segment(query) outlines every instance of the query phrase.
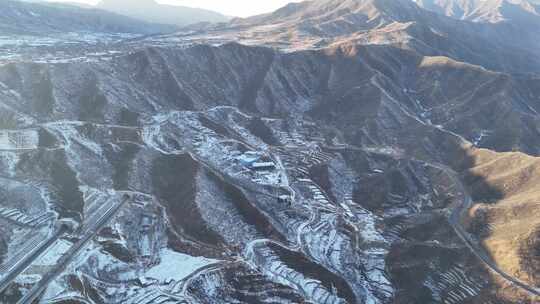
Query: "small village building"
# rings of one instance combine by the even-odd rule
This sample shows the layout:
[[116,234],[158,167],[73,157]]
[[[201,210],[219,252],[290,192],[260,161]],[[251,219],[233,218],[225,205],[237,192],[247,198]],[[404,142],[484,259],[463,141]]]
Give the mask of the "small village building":
[[276,166],[273,162],[256,162],[251,165],[252,170],[253,169],[259,171],[266,171],[273,170],[277,167]]
[[239,162],[242,165],[246,167],[251,167],[251,166],[262,158],[262,155],[258,152],[252,151],[248,151],[241,155],[236,158]]
[[292,202],[291,197],[288,195],[280,195],[278,198],[278,202],[282,204],[285,204],[290,205]]

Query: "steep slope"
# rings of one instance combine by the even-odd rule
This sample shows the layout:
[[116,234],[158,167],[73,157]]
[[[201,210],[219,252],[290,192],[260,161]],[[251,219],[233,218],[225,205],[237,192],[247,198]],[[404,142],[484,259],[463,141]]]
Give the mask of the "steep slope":
[[243,19],[236,19],[231,22],[231,26],[238,26],[257,33],[256,29],[260,27],[260,33],[266,30],[267,34],[275,34],[276,38],[271,36],[266,39],[295,39],[308,41],[316,38],[334,40],[346,35],[371,31],[383,31],[392,25],[406,23],[413,20],[418,20],[423,13],[419,7],[409,1],[365,0],[349,0],[345,1],[319,0],[317,1],[307,1],[299,3],[293,3],[272,13]]
[[[389,46],[342,46],[331,49],[284,54],[263,47],[246,47],[234,43],[218,47],[200,45],[189,48],[149,48],[117,58],[110,62],[76,63],[65,65],[31,64],[9,64],[0,69],[0,79],[6,86],[3,103],[38,121],[63,119],[67,115],[74,115],[78,119],[99,122],[114,121],[124,107],[133,112],[153,112],[160,108],[183,110],[204,110],[217,106],[231,106],[268,116],[307,114],[342,128],[353,138],[358,129],[346,129],[351,121],[361,127],[369,121],[370,106],[378,107],[382,92],[395,100],[393,107],[401,107],[418,117],[422,123],[445,128],[459,134],[480,146],[499,151],[521,150],[534,155],[540,155],[539,134],[535,131],[539,123],[537,99],[540,93],[537,89],[538,79],[534,77],[517,77],[442,57],[426,57]],[[94,107],[85,106],[85,102],[96,102]],[[10,94],[10,89],[17,91],[18,95]],[[26,83],[37,84],[29,87]]]
[[[407,303],[459,299],[463,301],[534,301],[500,277],[493,275],[456,234],[446,215],[465,203],[461,184],[471,185],[473,199],[498,190],[498,172],[503,183],[510,180],[502,170],[475,173],[482,163],[467,151],[464,137],[477,145],[500,151],[521,150],[539,154],[536,106],[535,78],[524,79],[439,57],[426,57],[391,46],[344,46],[318,51],[305,51],[285,54],[266,48],[229,44],[218,47],[196,46],[189,48],[151,48],[116,57],[107,62],[65,63],[11,63],[0,68],[1,94],[7,122],[20,129],[43,128],[55,138],[51,148],[25,153],[13,166],[6,157],[5,169],[16,178],[39,177],[58,193],[52,203],[64,217],[79,218],[84,195],[78,189],[126,189],[154,197],[168,217],[167,240],[160,233],[158,240],[178,252],[217,258],[222,250],[257,264],[260,274],[288,287],[273,285],[284,298],[296,298],[298,293],[308,301],[325,297],[357,304],[369,299],[380,304],[395,298]],[[271,151],[271,159],[283,158],[288,178],[300,204],[278,204],[272,194],[287,189],[276,185],[277,177],[272,177],[264,184],[265,177],[236,166],[235,156],[255,148]],[[519,238],[524,255],[535,256],[536,236],[522,229],[505,230],[505,220],[493,221],[504,233],[497,233],[484,242],[496,263],[509,272],[534,273],[536,258],[516,259],[495,254],[512,238]],[[224,268],[197,280],[194,286],[205,286],[214,280],[227,281],[219,286],[238,286]],[[215,303],[221,302],[193,287],[188,293]],[[46,159],[56,159],[57,169],[41,165]],[[226,294],[231,298],[247,296],[239,286],[239,294]],[[458,174],[469,170],[476,179]],[[500,208],[514,204],[500,200]],[[318,286],[315,292],[302,284]],[[174,282],[164,287],[177,290]],[[521,136],[508,136],[509,130]],[[304,206],[313,206],[307,214]],[[116,282],[121,278],[111,274]]]
[[[244,19],[235,19],[228,26],[206,27],[192,35],[182,36],[193,41],[212,41],[212,37],[219,42],[226,41],[237,41],[248,44],[263,44],[288,50],[317,49],[345,43],[368,45],[391,45],[405,49],[411,49],[423,55],[434,56],[445,56],[461,61],[477,64],[490,69],[519,73],[540,71],[540,58],[535,50],[540,48],[538,26],[525,26],[508,23],[476,23],[452,18],[423,9],[410,0],[389,1],[385,0],[351,0],[343,1],[317,0],[291,4],[273,13]],[[531,22],[540,20],[534,15]]]
[[472,14],[477,10],[479,5],[486,1],[474,0],[419,0],[414,2],[420,6],[426,9],[445,15],[458,19],[464,19],[468,17]]
[[540,11],[537,3],[525,0],[434,0],[420,0],[415,2],[422,7],[454,18],[472,21],[474,22],[495,23],[505,22],[523,26],[538,26],[540,19]]
[[191,24],[203,22],[224,22],[228,20],[226,16],[212,11],[187,7],[160,4],[153,0],[139,0],[135,1],[123,0],[103,0],[98,3],[97,7],[109,11],[154,23],[168,24],[180,26],[185,26]]
[[294,3],[267,15],[257,16],[245,19],[240,19],[233,21],[233,24],[245,25],[265,25],[274,24],[279,22],[292,29],[293,28],[322,36],[335,36],[352,33],[357,31],[373,29],[387,25],[393,22],[403,22],[417,18],[420,12],[415,5],[407,1],[367,0],[360,1],[356,0],[337,1],[331,0],[323,1],[308,1],[300,3]]
[[[409,1],[363,0],[321,1],[293,4],[273,14],[233,21],[227,29],[204,27],[204,31],[138,39],[101,46],[103,52],[85,58],[86,46],[67,54],[60,47],[61,59],[17,60],[4,60],[0,67],[0,250],[0,302],[15,303],[23,297],[49,302],[102,303],[321,303],[326,304],[365,303],[538,304],[538,191],[540,143],[540,78],[536,74],[507,73],[523,66],[534,70],[534,60],[506,48],[510,42],[486,39],[505,26],[457,20],[426,11]],[[60,238],[51,245],[51,254],[33,261],[27,269],[9,281],[18,258],[50,235],[51,227],[59,227]],[[57,259],[87,237],[84,249],[56,272]],[[279,49],[228,43],[241,36],[254,45],[279,37]],[[303,44],[294,52],[284,52],[293,40]],[[217,46],[193,45],[193,41],[217,42]],[[40,290],[42,279],[53,278]],[[491,37],[507,39],[509,32]],[[116,210],[106,222],[99,220]]]
[[470,210],[468,222],[470,232],[479,238],[498,265],[521,280],[533,286],[539,286],[540,282],[538,260],[535,256],[538,251],[538,231],[540,224],[540,212],[538,204],[540,194],[536,186],[540,177],[539,167],[540,159],[520,153],[497,153],[487,150],[477,150],[471,149],[470,154],[473,159],[472,167],[464,173],[466,183],[470,186],[470,190],[477,205]]

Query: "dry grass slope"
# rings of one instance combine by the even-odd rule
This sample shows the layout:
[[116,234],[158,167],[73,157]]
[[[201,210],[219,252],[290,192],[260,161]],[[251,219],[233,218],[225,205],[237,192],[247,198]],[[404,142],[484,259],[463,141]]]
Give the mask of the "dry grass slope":
[[540,158],[516,152],[499,153],[488,150],[470,148],[469,153],[473,160],[473,166],[465,172],[465,181],[469,187],[476,204],[470,211],[469,215],[471,220],[469,230],[476,234],[482,241],[485,247],[498,265],[508,273],[533,286],[540,286],[540,258],[539,254],[540,242],[540,178]]

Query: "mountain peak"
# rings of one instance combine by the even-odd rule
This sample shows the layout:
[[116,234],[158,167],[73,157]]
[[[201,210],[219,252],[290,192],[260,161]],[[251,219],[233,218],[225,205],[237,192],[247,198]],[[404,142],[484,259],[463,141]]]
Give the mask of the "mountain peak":
[[302,28],[332,36],[346,33],[350,33],[365,29],[371,29],[394,22],[404,22],[414,20],[419,14],[420,8],[409,0],[316,0],[290,4],[272,13],[252,17],[245,19],[236,20],[237,24],[247,25],[278,24],[283,24],[296,25]]
[[453,18],[458,19],[484,23],[497,23],[507,21],[511,21],[517,23],[530,23],[531,19],[540,18],[540,11],[538,2],[526,0],[412,0],[420,6],[428,10],[443,14]]

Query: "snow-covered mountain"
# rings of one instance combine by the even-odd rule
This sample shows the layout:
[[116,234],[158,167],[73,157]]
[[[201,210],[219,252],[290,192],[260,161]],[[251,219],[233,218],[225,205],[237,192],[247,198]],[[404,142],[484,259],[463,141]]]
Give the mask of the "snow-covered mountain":
[[106,304],[201,303],[216,304],[245,303],[401,304],[420,303],[479,304],[539,303],[540,193],[540,63],[533,31],[508,22],[474,22],[424,9],[408,0],[318,0],[290,5],[270,14],[213,25],[199,25],[162,35],[98,35],[92,31],[73,40],[66,37],[82,28],[66,21],[51,34],[0,36],[0,303],[87,303]]

